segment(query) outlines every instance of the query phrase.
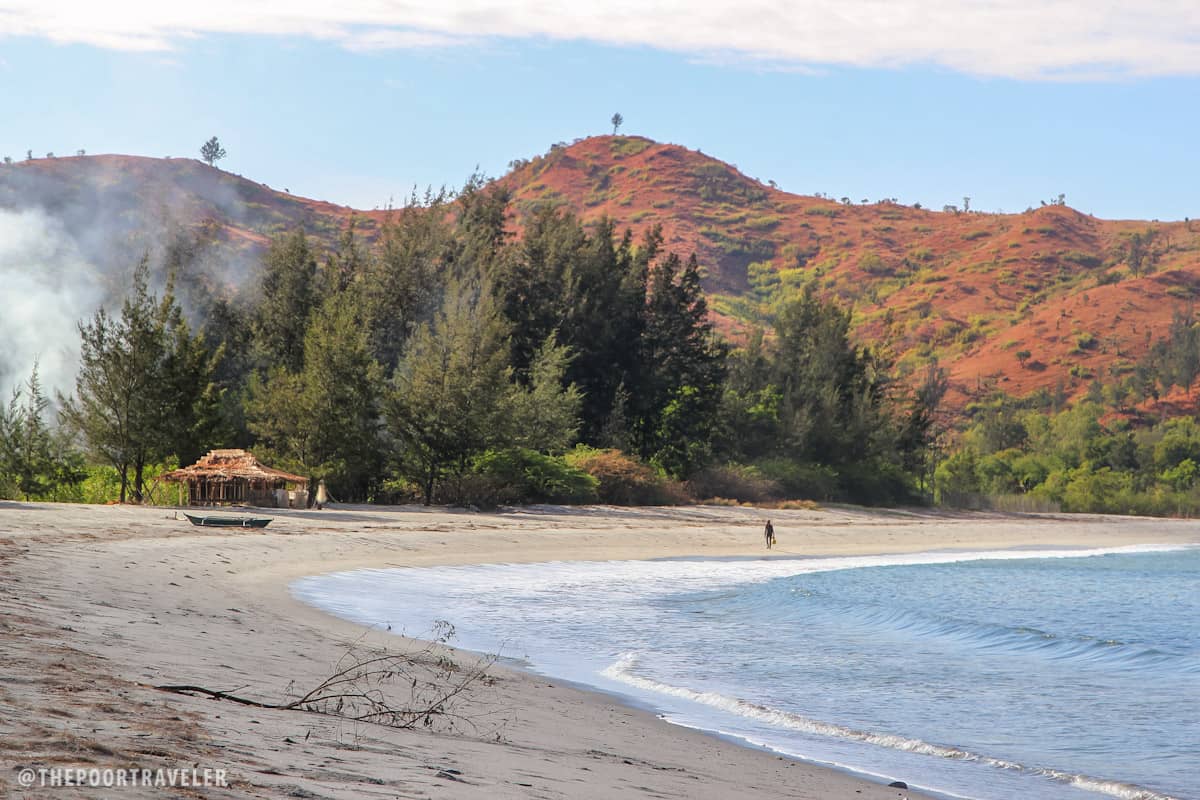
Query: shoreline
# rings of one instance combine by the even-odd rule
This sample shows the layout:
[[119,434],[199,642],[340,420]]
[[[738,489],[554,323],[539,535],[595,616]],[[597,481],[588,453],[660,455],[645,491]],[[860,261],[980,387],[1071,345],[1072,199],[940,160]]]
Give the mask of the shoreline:
[[[457,647],[482,656],[514,646],[517,656],[500,656],[499,663],[644,710],[673,725],[704,733],[731,743],[823,767],[872,782],[906,778],[912,790],[944,800],[960,800],[978,795],[967,789],[942,787],[936,763],[883,766],[897,755],[886,750],[840,757],[821,753],[819,743],[758,740],[744,725],[754,725],[756,711],[783,713],[719,688],[691,689],[685,678],[625,678],[627,665],[645,655],[622,650],[623,637],[605,636],[602,649],[572,650],[569,642],[547,630],[553,645],[545,645],[541,631],[554,622],[531,608],[537,622],[508,613],[499,630],[477,620],[488,611],[470,601],[465,586],[488,585],[498,604],[510,605],[511,592],[541,605],[559,590],[544,587],[543,579],[570,595],[579,590],[587,600],[566,603],[566,614],[605,598],[598,585],[637,585],[643,578],[659,584],[652,596],[662,591],[688,593],[705,590],[689,578],[685,564],[705,569],[705,586],[752,586],[793,576],[845,570],[1049,559],[1070,561],[1110,555],[1181,553],[1196,546],[1155,543],[1137,545],[1108,547],[1020,546],[998,550],[930,551],[889,556],[820,557],[804,556],[670,556],[639,561],[558,561],[526,564],[492,563],[447,569],[432,566],[340,571],[298,579],[291,584],[291,594],[307,605],[366,628],[387,626],[411,630],[430,615],[442,613],[460,629]],[[836,717],[818,716],[805,721],[858,738],[897,739],[914,736],[845,727]],[[930,730],[894,750],[918,746],[926,752],[966,747],[962,744],[947,745]],[[379,602],[380,593],[376,587],[390,587],[401,597]],[[1071,777],[1100,783],[1114,783],[1088,772]],[[724,565],[744,568],[735,575],[721,571]],[[989,758],[976,752],[970,758],[987,763]],[[655,572],[655,565],[664,565],[670,572]],[[717,692],[713,698],[688,696]],[[596,569],[608,577],[598,583]],[[445,607],[439,600],[423,599],[448,597]],[[1021,770],[1036,773],[1036,766]]]
[[[888,787],[838,768],[796,761],[752,745],[665,721],[603,693],[509,666],[493,667],[494,683],[472,688],[462,708],[503,722],[495,737],[383,728],[305,712],[261,709],[155,690],[156,684],[196,684],[277,703],[287,686],[315,686],[348,648],[420,648],[417,642],[343,621],[292,596],[288,586],[300,577],[358,568],[661,558],[763,556],[760,521],[770,514],[779,534],[779,555],[808,556],[882,554],[920,551],[1200,543],[1200,523],[1081,515],[1024,515],[840,508],[804,512],[715,507],[651,508],[526,508],[493,513],[363,506],[276,513],[270,528],[256,533],[201,530],[172,519],[173,509],[0,503],[1,619],[0,704],[12,712],[0,719],[0,789],[17,789],[14,770],[21,766],[68,766],[223,767],[231,784],[183,796],[222,797],[527,797],[624,796],[703,797],[887,798],[924,796]],[[152,790],[126,789],[120,796],[159,796]],[[58,789],[66,796],[103,796],[98,792]]]

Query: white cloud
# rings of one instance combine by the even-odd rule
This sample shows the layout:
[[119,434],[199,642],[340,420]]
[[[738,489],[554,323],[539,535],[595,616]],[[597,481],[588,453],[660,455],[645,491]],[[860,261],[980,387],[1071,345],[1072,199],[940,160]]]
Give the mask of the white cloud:
[[183,37],[228,33],[308,37],[359,50],[456,46],[488,38],[538,38],[650,47],[715,58],[733,57],[786,68],[834,65],[873,67],[931,64],[971,74],[1036,79],[1075,79],[1200,74],[1200,4],[1192,0],[771,0],[574,0],[568,3],[539,0],[339,0],[209,0],[203,4],[155,0],[0,0],[0,35],[32,36],[105,48],[138,51],[170,50]]

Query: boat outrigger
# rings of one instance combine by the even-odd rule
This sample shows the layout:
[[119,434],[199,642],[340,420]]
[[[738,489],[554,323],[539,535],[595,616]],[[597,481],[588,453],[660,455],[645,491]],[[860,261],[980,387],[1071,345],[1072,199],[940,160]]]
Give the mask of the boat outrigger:
[[230,516],[192,515],[185,512],[184,515],[194,526],[264,528],[271,522],[273,518],[261,518]]

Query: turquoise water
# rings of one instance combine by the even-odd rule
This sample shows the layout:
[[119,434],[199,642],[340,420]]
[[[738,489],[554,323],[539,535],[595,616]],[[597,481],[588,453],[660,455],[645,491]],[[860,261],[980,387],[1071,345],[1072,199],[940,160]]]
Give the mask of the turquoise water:
[[1130,548],[1113,551],[1054,551],[821,559],[784,558],[561,563],[357,571],[303,579],[292,584],[295,595],[342,617],[419,636],[438,618],[454,624],[461,646],[523,659],[532,670],[620,694],[680,724],[721,733],[755,745],[947,795],[979,800],[1104,798],[1200,800],[1200,549]]

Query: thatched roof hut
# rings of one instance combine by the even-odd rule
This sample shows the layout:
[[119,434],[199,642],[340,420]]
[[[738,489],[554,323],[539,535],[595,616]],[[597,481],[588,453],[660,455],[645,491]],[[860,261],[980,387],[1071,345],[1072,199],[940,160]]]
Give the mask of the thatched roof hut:
[[188,505],[244,504],[273,507],[303,506],[307,504],[307,478],[272,468],[262,464],[248,451],[237,449],[211,450],[194,464],[162,475],[161,480],[188,484]]

